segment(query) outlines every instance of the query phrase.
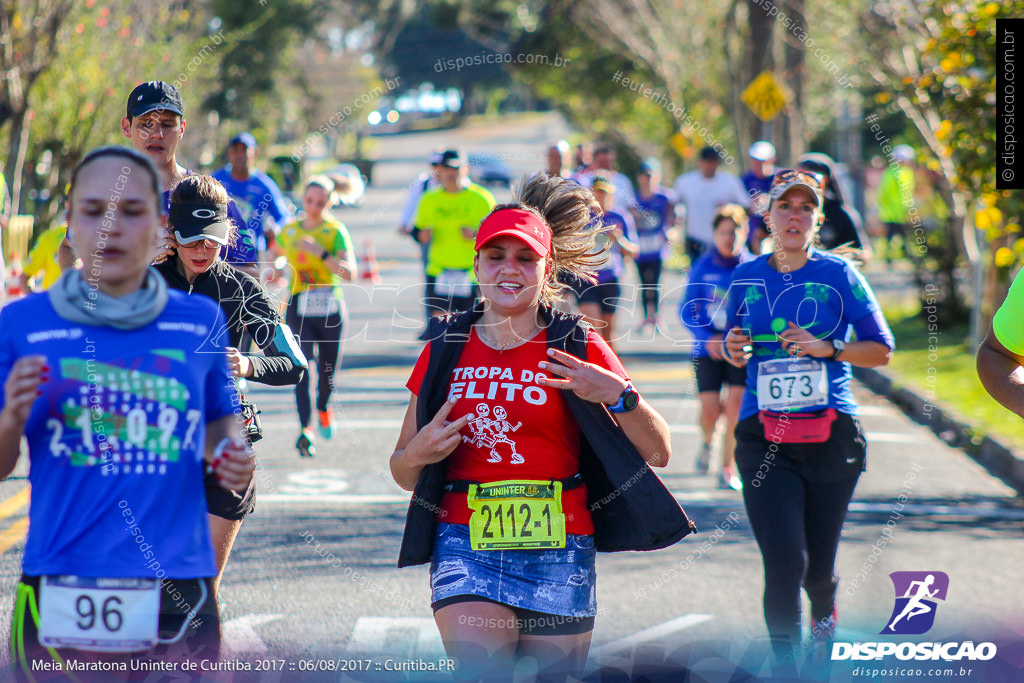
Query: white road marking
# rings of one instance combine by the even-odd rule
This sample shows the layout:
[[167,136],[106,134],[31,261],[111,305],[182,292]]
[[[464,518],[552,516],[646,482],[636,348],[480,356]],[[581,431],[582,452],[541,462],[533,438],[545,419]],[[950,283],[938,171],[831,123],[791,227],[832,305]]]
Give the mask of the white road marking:
[[445,659],[446,655],[439,631],[433,618],[392,618],[363,616],[358,619],[346,648],[346,653],[363,655],[384,654],[395,659],[434,661]]
[[282,614],[250,614],[224,622],[221,627],[222,637],[225,648],[234,654],[247,653],[267,653],[268,648],[256,631],[254,627],[282,618]]

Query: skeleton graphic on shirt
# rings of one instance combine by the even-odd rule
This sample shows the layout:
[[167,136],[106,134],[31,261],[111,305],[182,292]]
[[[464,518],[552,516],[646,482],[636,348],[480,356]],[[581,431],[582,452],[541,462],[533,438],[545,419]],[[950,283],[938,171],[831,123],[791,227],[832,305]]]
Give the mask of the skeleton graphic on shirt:
[[463,435],[463,440],[470,443],[479,448],[490,448],[488,462],[497,463],[502,461],[502,457],[497,448],[497,444],[506,444],[511,448],[510,464],[520,464],[524,462],[523,456],[517,452],[515,443],[505,434],[516,431],[523,425],[519,421],[514,427],[507,420],[507,413],[503,406],[495,406],[494,411],[494,419],[490,418],[490,408],[485,403],[481,403],[476,406],[476,418],[470,421],[468,425],[473,435],[472,438]]

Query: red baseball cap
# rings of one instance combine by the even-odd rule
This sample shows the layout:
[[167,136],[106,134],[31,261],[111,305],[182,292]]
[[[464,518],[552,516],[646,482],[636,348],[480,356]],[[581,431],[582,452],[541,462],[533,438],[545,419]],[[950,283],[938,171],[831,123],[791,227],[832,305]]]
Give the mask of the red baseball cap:
[[477,252],[494,238],[505,235],[510,235],[518,238],[524,242],[536,253],[541,257],[545,257],[550,253],[552,236],[550,230],[544,221],[536,214],[528,210],[512,208],[499,210],[489,215],[482,223],[477,233],[475,247]]

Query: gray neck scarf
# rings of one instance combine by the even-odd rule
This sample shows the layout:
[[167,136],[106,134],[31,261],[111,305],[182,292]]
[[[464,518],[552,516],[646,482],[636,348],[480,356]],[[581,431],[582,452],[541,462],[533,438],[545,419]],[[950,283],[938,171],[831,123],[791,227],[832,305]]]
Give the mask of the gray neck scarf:
[[165,279],[150,266],[143,284],[139,289],[122,297],[113,297],[93,288],[82,276],[79,270],[67,270],[48,291],[49,300],[60,317],[76,323],[112,327],[119,330],[134,330],[149,324],[163,312],[168,300],[168,289]]

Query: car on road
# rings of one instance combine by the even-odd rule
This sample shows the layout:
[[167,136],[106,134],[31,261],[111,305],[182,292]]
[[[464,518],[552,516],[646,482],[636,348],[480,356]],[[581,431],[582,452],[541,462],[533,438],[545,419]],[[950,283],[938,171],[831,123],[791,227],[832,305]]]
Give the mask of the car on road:
[[473,152],[468,155],[469,173],[472,181],[481,185],[498,185],[510,188],[512,180],[512,171],[506,162],[497,154],[486,152]]

